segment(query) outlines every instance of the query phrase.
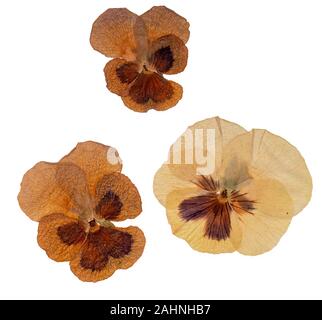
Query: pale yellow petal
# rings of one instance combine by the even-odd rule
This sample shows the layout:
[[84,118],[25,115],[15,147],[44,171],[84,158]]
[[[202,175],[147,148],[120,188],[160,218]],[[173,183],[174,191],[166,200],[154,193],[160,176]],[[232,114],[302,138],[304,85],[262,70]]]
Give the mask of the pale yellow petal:
[[[269,177],[277,180],[282,183],[286,190],[293,200],[293,205],[294,209],[293,214],[300,212],[307,204],[311,198],[312,188],[312,180],[304,159],[297,149],[284,139],[265,130],[254,129],[250,132],[240,136],[233,140],[225,149],[225,161],[224,167],[226,168],[225,177],[229,172],[233,172],[233,168],[244,168],[243,170],[239,169],[238,172],[247,172],[251,171],[253,176],[258,176]],[[239,179],[241,183],[244,179]]]
[[236,215],[231,215],[231,227],[230,238],[223,240],[219,240],[211,239],[205,236],[206,224],[207,220],[203,218],[195,220],[186,221],[181,218],[179,212],[179,205],[184,200],[194,196],[200,195],[200,188],[194,187],[196,188],[176,190],[169,194],[166,205],[168,220],[171,226],[172,231],[176,236],[185,240],[194,250],[211,253],[226,253],[235,251],[240,245],[242,235],[238,220]]

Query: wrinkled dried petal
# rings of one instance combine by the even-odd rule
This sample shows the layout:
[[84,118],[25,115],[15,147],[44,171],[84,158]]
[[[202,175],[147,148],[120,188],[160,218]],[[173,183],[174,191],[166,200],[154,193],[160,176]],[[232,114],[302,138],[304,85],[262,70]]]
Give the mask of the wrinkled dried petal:
[[109,175],[104,176],[97,185],[96,192],[96,199],[97,203],[96,210],[98,217],[114,221],[120,221],[133,218],[139,215],[142,210],[141,199],[138,190],[128,177],[120,173],[114,173]]
[[188,50],[183,41],[179,38],[173,35],[168,35],[160,38],[153,42],[150,48],[150,53],[149,62],[151,67],[157,71],[161,73],[168,74],[176,74],[182,72],[185,68],[187,64],[188,54]]
[[134,27],[138,16],[125,8],[111,8],[106,11],[97,18],[93,25],[90,40],[92,47],[96,50],[109,57],[121,57],[127,60],[134,60],[137,44],[136,36],[134,31]]
[[64,213],[68,211],[74,206],[70,195],[63,190],[56,180],[57,164],[44,162],[38,162],[33,168],[26,172],[21,183],[21,189],[18,198],[20,206],[27,216],[33,220],[38,221],[43,217],[54,212],[62,212]]
[[56,261],[70,261],[80,250],[86,238],[86,234],[83,226],[78,222],[75,215],[73,219],[62,214],[51,214],[41,219],[39,223],[38,232],[38,245],[47,252],[48,257]]
[[182,97],[183,90],[181,86],[173,81],[169,81],[158,75],[151,75],[153,76],[144,77],[135,81],[141,80],[135,86],[131,87],[131,89],[128,96],[122,97],[124,104],[129,108],[135,111],[140,112],[146,112],[151,109],[154,109],[158,111],[163,111],[175,106]]
[[76,165],[82,169],[85,173],[87,180],[90,193],[91,193],[94,197],[97,183],[101,180],[103,176],[115,172],[119,172],[122,168],[122,164],[118,154],[116,150],[108,146],[98,143],[90,141],[79,143],[77,145],[68,155],[61,159],[60,163],[70,162]]
[[129,85],[138,77],[138,67],[136,63],[132,62],[127,62],[126,60],[117,58],[112,60],[107,63],[104,69],[105,77],[108,89],[112,92],[121,96],[128,95]]
[[153,41],[165,35],[171,34],[176,36],[182,40],[185,44],[188,40],[190,35],[189,28],[189,24],[186,19],[182,17],[173,11],[164,6],[154,6],[149,10],[142,15],[141,16],[146,26],[149,40]]
[[80,253],[75,259],[71,261],[70,266],[73,273],[82,281],[94,282],[103,280],[109,277],[118,269],[124,269],[128,268],[134,264],[142,254],[145,244],[145,240],[143,232],[138,227],[129,227],[127,228],[101,228],[97,231],[89,235],[86,243]]

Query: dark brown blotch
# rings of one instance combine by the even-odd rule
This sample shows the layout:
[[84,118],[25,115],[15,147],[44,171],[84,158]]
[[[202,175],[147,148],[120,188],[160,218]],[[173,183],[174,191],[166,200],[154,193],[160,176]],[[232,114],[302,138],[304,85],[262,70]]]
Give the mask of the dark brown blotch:
[[68,245],[73,245],[79,243],[85,239],[86,235],[84,229],[80,224],[76,222],[71,222],[73,223],[66,224],[58,227],[57,229],[57,233],[62,242]]
[[96,207],[96,214],[105,219],[111,220],[117,217],[120,213],[123,205],[118,195],[114,193],[114,192],[110,190],[105,194]]
[[107,264],[110,256],[114,258],[121,258],[130,253],[133,241],[132,236],[128,233],[117,230],[113,228],[103,228],[102,226],[99,230],[89,234],[85,245],[82,252],[80,263],[81,267],[85,269],[89,269],[93,271],[101,271]]
[[151,60],[153,65],[158,72],[164,73],[168,71],[172,68],[174,61],[173,54],[171,50],[170,46],[166,46],[159,49],[154,53]]
[[116,69],[116,73],[118,77],[122,83],[129,83],[133,82],[138,75],[137,66],[135,63],[127,63],[122,65]]
[[131,87],[129,93],[130,97],[136,102],[140,104],[146,104],[150,98],[153,102],[158,103],[163,102],[171,98],[173,93],[173,89],[170,83],[160,75],[156,73],[141,73],[137,78],[135,82]]

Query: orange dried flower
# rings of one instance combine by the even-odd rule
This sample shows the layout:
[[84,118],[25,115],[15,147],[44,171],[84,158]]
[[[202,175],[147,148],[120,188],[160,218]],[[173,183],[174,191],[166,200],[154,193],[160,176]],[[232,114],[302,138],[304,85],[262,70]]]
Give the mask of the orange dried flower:
[[48,257],[56,261],[70,261],[70,267],[72,271],[80,280],[94,282],[108,278],[118,269],[126,269],[133,265],[142,254],[145,244],[145,238],[143,233],[139,228],[131,226],[126,228],[115,227],[111,221],[121,221],[138,216],[141,212],[141,200],[138,191],[130,179],[121,173],[122,165],[117,153],[113,148],[98,143],[90,142],[80,143],[66,156],[57,163],[39,162],[24,175],[18,199],[21,208],[29,218],[35,221],[39,221],[38,234],[38,242],[40,247],[46,251]]
[[189,23],[173,11],[163,6],[156,6],[139,16],[124,8],[109,9],[99,16],[93,25],[90,41],[93,48],[106,56],[115,58],[108,62],[104,70],[107,86],[110,91],[120,96],[127,107],[138,112],[145,112],[152,108],[159,111],[165,110],[175,106],[182,97],[183,89],[179,84],[165,79],[162,74],[176,74],[182,72],[186,67],[188,55],[188,50],[185,45],[189,37]]
[[298,150],[284,139],[265,130],[255,129],[248,132],[238,125],[216,117],[201,121],[188,128],[170,149],[169,159],[156,173],[154,181],[154,192],[159,201],[166,207],[168,220],[175,235],[187,241],[192,248],[199,251],[213,253],[223,253],[237,251],[246,255],[257,255],[272,249],[286,231],[293,217],[305,207],[311,198],[312,180],[304,160]]

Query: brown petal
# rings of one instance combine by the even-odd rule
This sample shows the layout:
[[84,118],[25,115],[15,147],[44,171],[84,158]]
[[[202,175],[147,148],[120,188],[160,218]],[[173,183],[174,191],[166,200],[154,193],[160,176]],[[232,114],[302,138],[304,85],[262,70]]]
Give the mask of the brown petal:
[[86,234],[83,226],[78,222],[75,215],[73,219],[62,214],[51,214],[41,219],[39,223],[38,232],[38,245],[47,252],[48,257],[56,261],[70,261],[80,250],[86,238]]
[[66,156],[59,161],[62,163],[69,162],[73,163],[82,169],[85,173],[87,180],[90,193],[94,196],[97,183],[101,180],[103,176],[115,172],[121,171],[122,167],[121,161],[116,150],[108,146],[98,143],[90,141],[78,143],[76,147]]
[[135,111],[140,112],[146,112],[151,109],[154,109],[158,111],[163,111],[175,106],[182,97],[183,90],[181,86],[173,81],[169,81],[165,79],[161,76],[156,73],[147,74],[143,73],[144,74],[140,74],[131,87],[128,96],[122,97],[123,103],[129,108]]
[[111,8],[106,11],[97,18],[93,25],[90,40],[92,47],[96,50],[109,57],[121,57],[127,60],[132,61],[136,58],[137,36],[135,32],[135,27],[138,16],[127,9],[123,8]]
[[121,96],[128,94],[129,84],[135,80],[138,75],[138,67],[136,63],[132,62],[127,62],[126,60],[117,58],[112,60],[107,63],[104,69],[105,77],[107,84],[107,88],[112,92]]
[[96,212],[97,216],[107,220],[120,221],[133,218],[139,215],[142,211],[141,200],[138,190],[128,177],[120,173],[114,173],[109,175],[104,176],[97,185],[96,192],[96,197],[97,201]]
[[87,241],[79,255],[75,259],[71,261],[70,266],[73,273],[82,281],[95,282],[108,278],[118,269],[126,269],[133,265],[138,259],[142,255],[145,244],[145,238],[143,233],[138,227],[118,228],[105,228],[101,227],[99,230],[93,233],[89,234]]
[[185,44],[188,40],[190,35],[189,28],[189,24],[186,19],[182,17],[173,11],[164,6],[155,6],[143,14],[141,16],[144,21],[147,28],[148,37],[151,42],[165,35],[171,34],[176,36],[182,40]]
[[26,172],[21,183],[21,188],[18,199],[21,209],[25,212],[27,216],[33,220],[38,221],[43,217],[54,212],[62,212],[64,213],[70,210],[73,206],[72,200],[67,192],[61,188],[61,186],[57,183],[56,176],[58,165],[53,163],[39,162],[33,168]]
[[188,50],[183,41],[179,38],[173,35],[168,35],[162,37],[158,39],[153,42],[150,48],[150,52],[149,61],[152,70],[154,69],[158,72],[166,74],[174,74],[182,72],[185,68],[187,64],[188,54]]

